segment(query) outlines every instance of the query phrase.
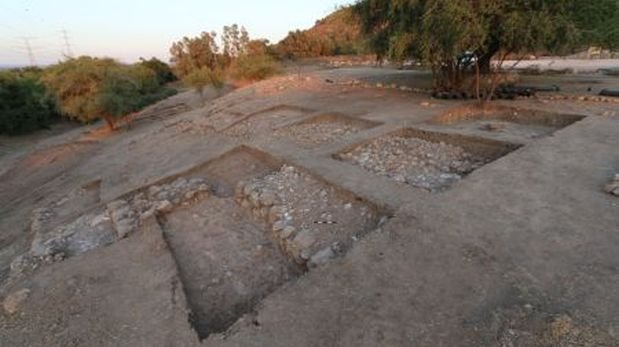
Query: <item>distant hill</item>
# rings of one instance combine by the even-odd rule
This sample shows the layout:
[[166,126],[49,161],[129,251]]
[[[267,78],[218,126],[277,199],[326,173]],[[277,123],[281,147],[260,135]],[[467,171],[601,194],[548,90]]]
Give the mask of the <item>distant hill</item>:
[[367,49],[364,38],[361,32],[360,24],[351,7],[345,7],[335,11],[323,19],[317,20],[315,25],[311,28],[306,30],[299,30],[290,32],[288,36],[278,43],[278,49],[282,55],[295,56],[311,57],[335,55],[353,55],[366,53]]

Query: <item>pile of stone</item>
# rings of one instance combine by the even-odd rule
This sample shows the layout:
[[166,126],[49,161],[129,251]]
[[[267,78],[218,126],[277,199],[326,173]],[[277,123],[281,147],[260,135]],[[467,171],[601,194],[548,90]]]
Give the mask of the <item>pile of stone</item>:
[[610,183],[606,185],[605,190],[608,193],[612,195],[617,196],[619,197],[619,174],[615,174],[614,178]]
[[49,223],[54,216],[48,209],[38,209],[33,212],[31,230],[35,233],[29,251],[13,259],[10,265],[9,281],[18,279],[44,265],[54,263],[79,254],[113,243],[116,239],[116,235],[102,209],[86,214],[67,224],[49,230],[45,228],[45,224]]
[[140,192],[126,199],[121,199],[111,202],[107,206],[107,211],[108,215],[111,219],[119,238],[124,238],[139,227],[140,222],[153,216],[159,213],[170,213],[176,206],[183,205],[189,205],[193,202],[203,199],[209,195],[211,188],[203,178],[196,178],[188,179],[181,177],[169,184],[155,185],[150,186],[145,192]]
[[398,182],[433,191],[439,191],[445,189],[465,175],[485,164],[484,158],[477,158],[460,147],[441,142],[436,143],[413,137],[387,136],[377,139],[367,144],[358,147],[349,152],[340,155],[341,159],[358,165],[369,171],[381,176],[387,177]]
[[146,192],[140,192],[127,198],[119,199],[109,203],[106,207],[97,209],[78,218],[73,221],[50,230],[46,227],[56,216],[50,208],[34,209],[31,226],[34,237],[28,252],[19,256],[12,261],[10,268],[10,278],[18,278],[33,271],[43,265],[56,262],[98,248],[111,244],[117,240],[126,237],[137,229],[142,221],[158,213],[167,213],[180,205],[188,205],[209,195],[211,189],[204,179],[196,178],[188,180],[184,178],[179,178],[172,183],[152,186],[148,188]]
[[313,267],[323,264],[345,251],[369,226],[375,226],[377,222],[377,214],[357,202],[348,202],[338,197],[334,189],[292,166],[285,165],[278,171],[265,177],[245,182],[239,182],[235,190],[235,199],[243,207],[251,212],[257,218],[265,222],[271,238],[276,242],[284,254],[302,266]]
[[334,141],[351,135],[358,132],[360,129],[344,122],[319,122],[315,123],[310,123],[300,124],[278,129],[273,133],[277,137],[285,137],[294,139],[294,141],[302,145],[315,145]]

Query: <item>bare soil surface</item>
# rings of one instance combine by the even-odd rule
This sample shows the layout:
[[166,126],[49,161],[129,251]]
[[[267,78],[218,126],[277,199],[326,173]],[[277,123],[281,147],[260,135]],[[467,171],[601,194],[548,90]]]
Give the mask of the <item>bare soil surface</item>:
[[434,100],[422,90],[431,87],[429,72],[367,68],[305,69],[305,73],[282,76],[221,95],[210,90],[204,103],[194,92],[181,93],[142,112],[118,133],[104,133],[94,126],[50,133],[48,137],[1,140],[0,166],[0,346],[608,346],[619,346],[619,233],[619,179],[619,102],[591,97],[601,88],[619,85],[619,79],[600,73],[520,76],[519,84],[558,84],[562,91],[538,93],[537,97],[498,102],[482,110],[470,101]]
[[192,313],[189,319],[200,337],[204,338],[213,333],[222,333],[240,317],[251,312],[257,303],[276,288],[299,274],[300,270],[286,260],[268,238],[266,233],[247,216],[231,198],[223,198],[211,197],[191,207],[179,209],[160,218],[166,238],[177,261],[181,277]]

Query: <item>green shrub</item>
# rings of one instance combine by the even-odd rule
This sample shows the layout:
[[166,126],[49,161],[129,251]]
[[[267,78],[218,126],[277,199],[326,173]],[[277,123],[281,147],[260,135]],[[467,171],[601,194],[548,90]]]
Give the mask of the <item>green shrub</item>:
[[231,76],[236,80],[253,82],[263,80],[272,76],[278,73],[280,69],[278,62],[272,57],[266,54],[256,54],[254,55],[245,55],[241,56],[236,60],[231,68]]
[[177,78],[168,64],[154,57],[150,58],[152,59],[146,60],[140,57],[140,62],[139,64],[145,67],[150,69],[155,72],[158,83],[161,85],[171,82],[177,81]]
[[31,132],[43,128],[47,128],[52,122],[58,118],[54,103],[47,95],[45,87],[36,80],[32,78],[19,76],[17,72],[8,71],[0,73],[0,134],[16,135]]
[[42,79],[57,98],[61,111],[69,117],[84,122],[90,122],[97,119],[104,119],[110,128],[114,128],[117,119],[130,113],[137,111],[148,104],[159,100],[166,95],[157,78],[156,72],[140,63],[132,65],[123,65],[111,59],[103,59],[88,57],[82,57],[75,59],[70,59],[48,69],[44,74]]
[[199,93],[203,102],[204,94],[204,89],[209,86],[212,86],[217,89],[221,89],[224,85],[224,81],[221,72],[217,70],[212,70],[205,66],[198,69],[194,69],[185,76],[183,80],[184,84],[194,89]]

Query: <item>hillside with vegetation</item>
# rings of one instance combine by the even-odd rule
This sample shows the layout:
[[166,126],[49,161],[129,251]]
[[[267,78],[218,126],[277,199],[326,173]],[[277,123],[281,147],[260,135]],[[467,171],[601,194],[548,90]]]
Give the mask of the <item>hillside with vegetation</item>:
[[344,7],[337,10],[326,17],[317,21],[315,25],[311,28],[306,30],[298,30],[289,32],[288,36],[277,44],[277,50],[282,57],[287,58],[312,57],[342,55],[354,55],[368,53],[365,37],[362,32],[359,18],[352,7]]

